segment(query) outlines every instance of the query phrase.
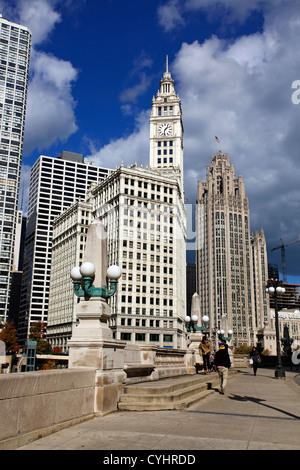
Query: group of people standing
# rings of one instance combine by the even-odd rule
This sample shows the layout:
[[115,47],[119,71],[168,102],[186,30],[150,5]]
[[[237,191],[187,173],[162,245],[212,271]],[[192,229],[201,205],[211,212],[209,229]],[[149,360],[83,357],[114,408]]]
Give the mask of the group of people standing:
[[[203,358],[203,365],[204,373],[211,373],[213,366],[218,373],[220,381],[220,393],[223,394],[225,393],[225,389],[227,382],[228,376],[228,372],[231,366],[230,357],[228,351],[228,346],[225,341],[219,342],[219,349],[213,357],[213,352],[212,345],[205,335],[201,340],[199,347],[199,352]],[[257,349],[253,347],[250,354],[250,364],[252,364],[253,368],[254,375],[256,375],[257,369],[261,359]]]

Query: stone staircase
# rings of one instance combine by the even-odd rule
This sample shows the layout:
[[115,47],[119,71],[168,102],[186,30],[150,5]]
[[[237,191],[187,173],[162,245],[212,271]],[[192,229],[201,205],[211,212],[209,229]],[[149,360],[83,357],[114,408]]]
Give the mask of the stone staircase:
[[[212,372],[211,374],[203,375],[184,376],[172,378],[163,379],[153,382],[146,382],[135,384],[125,386],[118,405],[119,410],[135,411],[174,410],[181,410],[186,408],[195,404],[208,395],[215,392],[219,385],[219,378],[217,372]],[[229,370],[229,379],[239,371]]]

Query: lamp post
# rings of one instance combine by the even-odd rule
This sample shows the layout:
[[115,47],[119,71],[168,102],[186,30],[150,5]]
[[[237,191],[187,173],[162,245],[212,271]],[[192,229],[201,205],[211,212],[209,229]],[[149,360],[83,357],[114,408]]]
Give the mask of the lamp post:
[[202,317],[202,321],[204,325],[200,327],[201,326],[197,326],[198,318],[198,316],[197,315],[193,315],[190,317],[191,316],[186,316],[185,319],[187,331],[189,332],[194,331],[192,332],[201,331],[207,331],[208,329],[208,327],[209,317],[205,315]]
[[118,279],[119,279],[122,273],[121,269],[115,265],[108,267],[106,275],[110,281],[110,289],[105,286],[99,288],[93,285],[95,273],[95,267],[93,263],[89,262],[85,262],[79,267],[75,267],[71,269],[70,275],[73,281],[74,292],[76,296],[83,297],[87,300],[91,297],[101,297],[106,299],[114,295],[116,291]]
[[81,301],[75,303],[75,312],[76,322],[72,330],[72,338],[68,341],[69,351],[69,369],[86,367],[95,369],[94,396],[94,413],[106,414],[117,409],[117,405],[126,379],[126,373],[124,369],[124,356],[125,342],[113,337],[113,333],[108,323],[112,314],[112,309],[107,300],[116,293],[117,281],[121,275],[121,269],[117,266],[108,266],[107,243],[107,234],[103,223],[96,218],[88,227],[83,263],[80,267],[73,268],[70,273],[73,284],[74,293]]
[[279,331],[278,309],[277,298],[277,293],[284,293],[285,289],[282,285],[282,281],[277,279],[270,279],[267,281],[266,292],[270,294],[273,294],[274,298],[275,310],[275,323],[276,335],[277,357],[277,364],[275,372],[275,378],[285,378],[285,372],[282,366],[281,351]]

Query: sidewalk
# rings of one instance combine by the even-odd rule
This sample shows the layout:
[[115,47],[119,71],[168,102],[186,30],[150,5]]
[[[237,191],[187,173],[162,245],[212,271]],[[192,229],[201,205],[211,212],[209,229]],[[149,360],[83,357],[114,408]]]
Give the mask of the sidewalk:
[[103,417],[98,417],[60,431],[29,444],[18,448],[18,450],[128,450],[162,451],[173,450],[177,452],[189,450],[193,451],[202,450],[300,450],[300,387],[295,380],[299,380],[299,373],[286,371],[286,380],[274,379],[274,369],[258,369],[258,376],[253,376],[252,369],[246,368],[228,381],[225,395],[221,395],[215,388],[211,394],[194,406],[183,411],[149,411],[145,412],[119,411]]

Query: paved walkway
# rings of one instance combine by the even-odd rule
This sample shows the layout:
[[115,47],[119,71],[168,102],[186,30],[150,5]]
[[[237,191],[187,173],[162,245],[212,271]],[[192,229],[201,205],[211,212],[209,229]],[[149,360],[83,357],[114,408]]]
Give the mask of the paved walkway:
[[253,376],[252,369],[244,369],[228,381],[225,395],[221,395],[215,388],[211,394],[196,405],[184,411],[153,411],[143,412],[119,411],[103,417],[97,417],[60,431],[29,444],[21,447],[17,450],[103,450],[127,451],[142,450],[157,454],[161,451],[173,450],[177,452],[190,450],[192,454],[198,450],[300,450],[300,400],[299,373],[287,371],[285,380],[274,378],[274,370],[259,368],[257,376]]

